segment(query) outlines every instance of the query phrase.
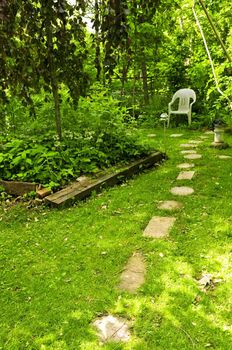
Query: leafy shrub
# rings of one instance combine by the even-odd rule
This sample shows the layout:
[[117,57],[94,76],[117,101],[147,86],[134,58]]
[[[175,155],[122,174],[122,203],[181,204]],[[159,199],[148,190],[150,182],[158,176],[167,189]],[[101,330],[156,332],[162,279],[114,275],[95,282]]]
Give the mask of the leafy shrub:
[[61,143],[56,136],[49,134],[43,136],[6,139],[2,140],[0,148],[0,178],[7,180],[31,181],[40,183],[46,186],[53,187],[58,187],[63,185],[69,181],[84,173],[94,173],[101,169],[115,164],[119,162],[137,158],[138,156],[148,154],[149,150],[143,146],[138,144],[135,136],[127,134],[125,130],[115,130],[112,134],[110,129],[108,130],[99,132],[93,131],[86,131],[82,133],[66,133]]
[[158,126],[162,125],[161,121],[160,120],[160,115],[163,113],[167,113],[168,111],[168,104],[171,100],[172,96],[171,96],[167,94],[155,94],[150,100],[150,104],[146,107],[145,112],[146,117],[145,118],[145,124],[150,127]]
[[[84,98],[80,98],[78,106],[74,106],[68,92],[63,87],[61,108],[63,117],[62,122],[64,132],[62,141],[58,140],[54,133],[53,108],[51,99],[47,93],[33,96],[34,106],[38,117],[32,120],[24,118],[25,125],[18,129],[18,134],[0,139],[0,178],[7,180],[31,181],[51,187],[58,187],[62,185],[84,173],[94,173],[101,169],[136,158],[149,153],[149,149],[144,146],[138,144],[135,131],[127,131],[125,122],[128,118],[126,107],[120,106],[120,102],[109,96],[108,91],[100,86],[95,85],[89,96]],[[19,117],[15,108],[12,113],[15,120],[19,121],[21,113]],[[10,101],[9,109],[14,106]],[[22,111],[19,105],[18,110]]]

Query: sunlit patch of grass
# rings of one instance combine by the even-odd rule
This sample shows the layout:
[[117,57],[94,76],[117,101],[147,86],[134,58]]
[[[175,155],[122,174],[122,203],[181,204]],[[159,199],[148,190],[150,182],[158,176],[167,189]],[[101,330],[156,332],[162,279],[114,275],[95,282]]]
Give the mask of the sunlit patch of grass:
[[[218,160],[217,154],[231,154],[231,149],[220,151],[210,147],[211,139],[205,140],[198,148],[204,158],[194,161],[196,173],[194,179],[189,182],[196,192],[188,197],[174,198],[170,191],[171,187],[187,184],[176,180],[179,170],[176,165],[185,161],[180,153],[179,144],[198,137],[202,132],[180,131],[184,134],[180,139],[168,138],[174,130],[167,130],[165,144],[162,130],[141,130],[141,137],[145,139],[148,133],[157,133],[156,137],[147,141],[155,148],[165,149],[169,158],[165,163],[134,178],[122,185],[106,190],[68,209],[52,210],[45,208],[29,210],[19,205],[10,209],[0,208],[1,292],[1,309],[0,348],[10,350],[79,350],[159,350],[170,349],[175,350],[206,349],[228,350],[231,343],[231,311],[232,307],[231,230],[231,161]],[[131,341],[127,344],[100,344],[92,323],[100,315],[109,313],[124,317],[131,321]],[[137,249],[144,254],[147,267],[146,282],[134,296],[118,290],[119,277],[128,259]],[[167,238],[156,240],[141,236],[151,216],[168,215],[177,217],[175,224]],[[183,205],[182,209],[171,213],[157,208],[158,201],[172,199],[179,200]],[[204,274],[210,274],[214,283],[208,287],[200,286],[199,281]],[[227,142],[232,145],[232,137],[227,135]]]

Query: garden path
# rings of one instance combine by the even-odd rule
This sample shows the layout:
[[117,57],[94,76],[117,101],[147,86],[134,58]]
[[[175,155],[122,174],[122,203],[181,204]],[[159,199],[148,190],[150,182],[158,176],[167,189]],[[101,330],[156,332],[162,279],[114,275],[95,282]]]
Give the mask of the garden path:
[[[121,275],[119,288],[125,292],[134,293],[138,290],[145,281],[146,267],[145,261],[142,252],[134,252],[128,261]],[[130,336],[128,328],[127,321],[122,319],[117,318],[111,315],[96,319],[94,323],[98,330],[100,339],[105,342],[109,341],[130,341]],[[150,220],[143,233],[144,238],[145,237],[156,239],[163,239],[167,237],[175,223],[176,219],[174,216],[153,216]],[[201,140],[190,140],[189,143],[180,144],[180,149],[185,148],[189,148],[184,151],[180,150],[180,154],[184,156],[184,158],[192,160],[200,159],[203,156],[191,148],[197,148],[204,140],[208,139],[209,135],[205,136],[201,136]],[[159,209],[174,211],[183,207],[182,203],[174,200],[168,201],[164,200],[158,204]],[[191,195],[195,192],[193,188],[186,186],[177,186],[170,189],[170,192],[175,196],[186,196]],[[190,182],[195,176],[195,171],[181,171],[175,180]],[[196,164],[190,163],[183,163],[175,165],[179,168],[182,169],[194,168]],[[169,137],[181,137],[183,134],[173,134]],[[155,134],[149,134],[148,137],[155,137]],[[122,331],[126,326],[126,329],[123,333]]]

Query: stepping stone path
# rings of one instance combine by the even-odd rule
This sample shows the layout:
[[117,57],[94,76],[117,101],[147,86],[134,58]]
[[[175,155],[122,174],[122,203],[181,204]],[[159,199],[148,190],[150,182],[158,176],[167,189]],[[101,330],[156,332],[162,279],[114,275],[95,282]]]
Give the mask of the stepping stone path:
[[203,142],[203,141],[198,140],[200,141],[196,140],[190,140],[189,143],[192,144],[199,144]]
[[160,217],[156,216],[151,219],[143,233],[143,236],[147,237],[158,238],[162,238],[167,236],[174,223],[176,219],[177,218],[171,217]]
[[183,134],[171,134],[170,137],[174,137],[174,138],[183,136]]
[[130,293],[133,293],[144,283],[145,279],[146,268],[144,259],[142,254],[137,252],[136,251],[129,259],[127,265],[126,265],[124,270],[121,275],[119,288]]
[[177,180],[191,180],[193,177],[195,173],[195,171],[184,171],[180,172],[177,178]]
[[185,150],[181,151],[181,154],[194,154],[198,153],[194,150]]
[[[92,324],[98,329],[99,337],[102,342],[112,341],[119,342],[128,342],[131,337],[129,329],[129,324],[127,320],[110,315],[96,319]],[[144,283],[145,279],[146,267],[145,260],[142,254],[136,251],[129,259],[120,277],[119,289],[131,293],[135,293],[140,286]],[[162,238],[167,237],[176,220],[176,217],[164,217],[154,216],[149,222],[143,233],[143,237]],[[158,209],[166,210],[170,211],[180,209],[184,204],[174,200],[168,200],[166,201],[161,201],[157,206]],[[181,196],[187,196],[194,193],[194,189],[186,186],[179,186],[171,188],[170,192],[174,195]],[[182,154],[186,154],[183,158],[190,159],[198,159],[202,157],[202,155],[196,153],[196,151],[191,149],[181,151]],[[181,171],[176,180],[191,180],[196,172],[194,171]],[[204,141],[191,140],[189,143],[181,144],[180,147],[193,148]],[[196,166],[192,163],[184,163],[176,165],[179,169],[188,169]],[[232,158],[231,156],[223,155],[216,156],[221,159],[227,159]],[[169,137],[180,137],[184,134],[173,134]],[[209,137],[208,136],[204,135],[199,137],[203,140]],[[210,136],[213,132],[209,131],[205,133]],[[155,137],[155,134],[149,134],[148,137]]]
[[194,189],[190,187],[185,186],[182,186],[178,187],[173,187],[170,192],[175,195],[182,196],[187,196],[192,194],[193,192],[194,194]]
[[227,155],[218,155],[217,157],[220,159],[231,159],[232,157]]
[[127,342],[130,340],[130,336],[129,327],[127,321],[121,318],[118,318],[112,315],[107,315],[109,316],[104,316],[94,321],[93,325],[98,329],[100,339],[104,342],[110,341],[121,342]]
[[169,210],[171,211],[174,210],[180,209],[182,207],[182,203],[172,200],[168,200],[170,201],[163,201],[159,203],[158,208],[158,209]]
[[186,169],[191,168],[195,166],[195,164],[191,163],[183,163],[176,166],[181,169]]
[[180,144],[180,147],[187,148],[194,148],[198,146],[195,144],[187,143],[185,144]]
[[198,154],[187,154],[189,155],[185,155],[184,158],[187,159],[198,159],[202,158],[202,155]]

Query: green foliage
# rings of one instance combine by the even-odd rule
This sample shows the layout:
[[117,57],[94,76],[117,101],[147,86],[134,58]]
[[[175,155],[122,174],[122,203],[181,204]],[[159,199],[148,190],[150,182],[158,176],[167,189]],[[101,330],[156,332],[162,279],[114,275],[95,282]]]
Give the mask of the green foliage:
[[53,134],[47,134],[40,136],[2,139],[0,157],[0,178],[7,180],[31,181],[51,187],[58,187],[62,185],[84,173],[94,173],[103,168],[133,159],[150,152],[147,148],[138,144],[136,136],[128,133],[123,127],[118,126],[109,119],[108,123],[106,122],[105,129],[99,128],[97,123],[96,129],[88,130],[83,128],[81,132],[67,132],[61,142]]
[[[88,97],[81,98],[76,109],[68,89],[63,86],[61,110],[65,117],[63,125],[66,131],[61,142],[54,134],[53,105],[51,94],[47,91],[33,96],[33,102],[37,118],[31,121],[29,111],[16,97],[9,100],[6,111],[7,130],[10,135],[6,137],[2,136],[0,152],[0,178],[7,180],[33,181],[53,188],[61,186],[84,173],[94,173],[101,169],[134,159],[150,152],[146,147],[138,144],[135,130],[127,129],[128,115],[126,107],[120,106],[119,101],[109,96],[107,89],[103,89],[101,85],[96,84]],[[15,132],[13,137],[11,132]]]
[[26,105],[30,105],[30,109],[31,115],[35,117],[35,109],[33,103],[32,93],[37,93],[42,89],[51,92],[53,97],[55,119],[57,132],[61,139],[60,88],[60,84],[63,83],[68,87],[73,100],[78,101],[79,96],[85,94],[88,83],[88,77],[84,70],[83,64],[87,54],[85,47],[85,26],[82,20],[82,16],[85,9],[85,2],[82,0],[76,1],[75,9],[65,0],[37,0],[39,1],[30,0],[25,2],[20,0],[16,2],[11,1],[3,4],[3,15],[0,24],[0,40],[2,44],[2,50],[3,54],[0,59],[1,73],[0,82],[0,99],[6,103],[10,93],[21,98],[22,102]]
[[[151,126],[158,125],[160,113],[167,112],[169,98],[177,88],[190,87],[196,91],[197,100],[193,107],[193,127],[210,126],[215,117],[221,117],[227,124],[231,125],[231,66],[227,63],[202,10],[197,3],[196,7],[212,56],[220,87],[224,93],[223,98],[217,91],[203,43],[192,15],[192,2],[185,0],[180,8],[177,1],[128,1],[96,0],[93,9],[95,32],[91,35],[87,32],[84,22],[85,7],[88,2],[79,0],[73,8],[67,0],[51,0],[7,1],[3,0],[0,9],[0,38],[3,53],[0,58],[0,80],[1,92],[0,119],[1,133],[13,133],[16,139],[23,139],[27,135],[42,135],[37,139],[39,144],[43,143],[42,138],[56,129],[61,139],[61,128],[65,131],[64,141],[60,145],[69,143],[69,130],[79,140],[80,134],[84,141],[78,159],[83,156],[83,164],[71,172],[91,171],[96,168],[136,156],[137,148],[133,149],[134,141],[126,133],[124,123]],[[206,5],[214,21],[218,23],[221,36],[229,51],[232,43],[230,4],[228,0],[218,1],[206,1]],[[47,176],[45,181],[60,183],[62,176],[53,176],[50,180]],[[57,174],[58,164],[50,169]],[[98,165],[92,162],[95,158],[101,161]],[[51,145],[43,153],[50,153]],[[88,85],[90,74],[92,86]],[[91,159],[91,165],[85,159]],[[63,177],[68,180],[70,174]],[[51,144],[55,142],[52,135]]]
[[143,112],[140,116],[138,121],[140,125],[148,127],[153,127],[163,125],[160,120],[160,115],[165,112],[167,112],[168,104],[169,103],[171,99],[170,95],[158,95],[158,94],[153,96],[150,100],[150,101],[149,105],[144,107]]

